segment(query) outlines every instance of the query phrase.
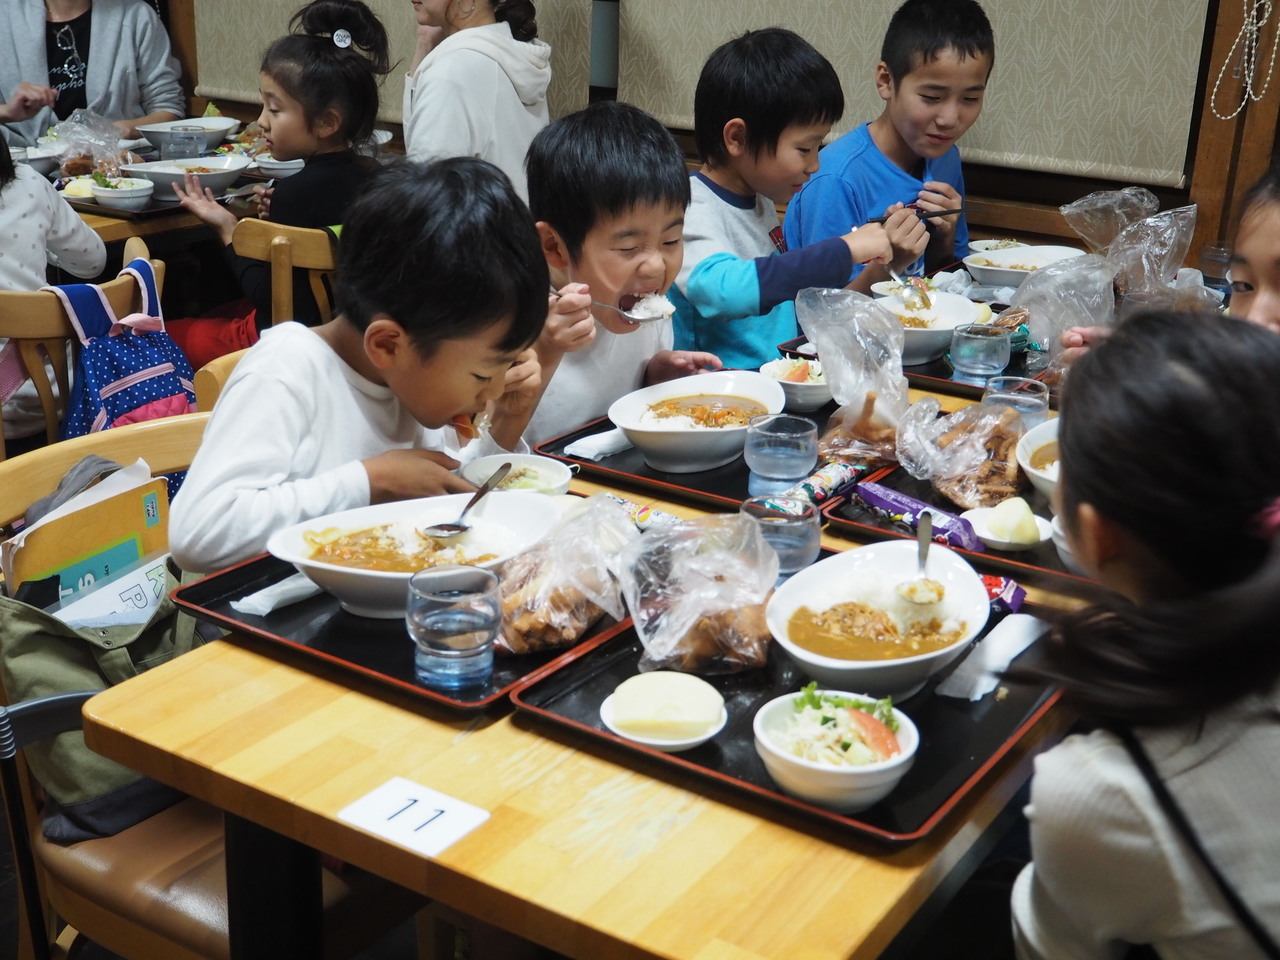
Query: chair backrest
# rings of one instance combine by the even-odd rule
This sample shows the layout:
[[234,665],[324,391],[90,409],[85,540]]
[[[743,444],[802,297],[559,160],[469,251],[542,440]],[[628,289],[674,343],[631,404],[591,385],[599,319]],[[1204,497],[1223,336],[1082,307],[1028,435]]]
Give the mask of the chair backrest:
[[247,351],[247,348],[214,359],[196,371],[194,382],[198,411],[211,411],[234,368]]
[[309,284],[324,323],[332,319],[332,306],[325,278],[331,279],[337,265],[336,241],[332,233],[322,229],[294,227],[255,218],[244,218],[238,222],[233,233],[233,247],[237,255],[268,262],[271,270],[272,325],[294,319],[293,286],[293,268],[308,270]]
[[123,464],[132,463],[140,457],[146,460],[154,475],[172,473],[189,467],[202,439],[210,414],[201,412],[135,423],[52,444],[0,462],[0,526],[7,526],[21,517],[32,503],[54,491],[71,467],[88,454],[96,454]]
[[[70,389],[68,348],[78,341],[61,300],[51,291],[0,291],[0,337],[13,341],[37,391],[44,414],[48,443],[57,442],[59,425]],[[120,318],[139,311],[142,304],[141,291],[134,277],[127,274],[100,285],[113,312]],[[135,237],[126,241],[124,251],[125,263],[137,258],[151,259],[144,240]],[[156,275],[157,289],[163,292],[164,262],[152,260]],[[45,363],[46,356],[54,372],[54,381],[50,381]],[[0,461],[5,457],[3,434],[0,430]]]

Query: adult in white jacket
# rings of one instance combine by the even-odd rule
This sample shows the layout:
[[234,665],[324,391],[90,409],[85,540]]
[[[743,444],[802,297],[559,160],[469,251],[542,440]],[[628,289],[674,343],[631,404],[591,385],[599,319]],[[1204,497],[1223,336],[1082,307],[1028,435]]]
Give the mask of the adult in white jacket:
[[530,0],[411,0],[418,28],[418,44],[404,90],[403,113],[404,136],[408,157],[421,160],[458,156],[481,158],[495,164],[509,177],[522,199],[528,200],[523,160],[533,138],[548,122],[547,91],[551,75],[549,45],[538,39],[534,7]]

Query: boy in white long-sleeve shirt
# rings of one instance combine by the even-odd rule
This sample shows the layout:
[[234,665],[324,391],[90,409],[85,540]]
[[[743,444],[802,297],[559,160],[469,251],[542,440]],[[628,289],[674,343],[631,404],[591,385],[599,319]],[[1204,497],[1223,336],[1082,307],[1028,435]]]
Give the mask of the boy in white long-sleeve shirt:
[[[340,253],[339,316],[319,328],[284,323],[267,331],[236,368],[221,395],[199,451],[171,511],[170,550],[183,569],[208,572],[261,553],[270,534],[295,522],[372,503],[470,490],[473,486],[450,473],[460,460],[517,447],[540,387],[537,362],[530,349],[545,321],[548,274],[528,212],[498,169],[482,161],[455,158],[426,166],[408,163],[381,172],[372,187],[349,208]],[[449,424],[490,410],[492,433],[465,446]]]

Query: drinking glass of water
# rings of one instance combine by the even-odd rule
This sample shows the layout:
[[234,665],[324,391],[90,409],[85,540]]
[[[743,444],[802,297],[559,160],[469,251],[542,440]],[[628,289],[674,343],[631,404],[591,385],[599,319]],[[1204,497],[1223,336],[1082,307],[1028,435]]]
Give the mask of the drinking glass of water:
[[1002,376],[989,378],[981,400],[1011,408],[1021,416],[1024,426],[1028,430],[1044,422],[1048,417],[1050,397],[1048,385],[1041,381],[1022,377]]
[[778,496],[759,496],[743,501],[739,512],[753,518],[758,524],[763,537],[775,550],[779,558],[778,584],[815,561],[820,551],[821,517],[817,506],[805,500]]
[[171,136],[162,144],[161,152],[161,160],[174,160],[195,158],[200,156],[204,152],[205,144],[203,128],[193,125],[186,126],[175,126],[170,128]]
[[501,626],[501,603],[498,576],[489,570],[469,565],[441,565],[416,572],[409,580],[406,614],[407,629],[416,644],[415,670],[418,681],[428,687],[453,690],[487,684],[491,678],[493,669],[493,642]]
[[744,449],[744,459],[750,471],[748,492],[754,495],[783,492],[810,475],[816,466],[818,450],[817,425],[807,418],[783,414],[771,414],[752,418],[748,425]]
[[1008,364],[1011,353],[1011,331],[987,324],[964,324],[954,328],[950,355],[952,364],[956,372],[964,377],[975,378],[985,378],[1000,374]]

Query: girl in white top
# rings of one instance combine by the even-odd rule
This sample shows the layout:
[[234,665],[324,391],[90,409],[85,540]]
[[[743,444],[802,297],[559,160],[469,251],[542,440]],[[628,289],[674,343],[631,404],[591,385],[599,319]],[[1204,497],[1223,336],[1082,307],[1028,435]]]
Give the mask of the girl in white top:
[[[52,264],[79,278],[94,278],[104,269],[106,254],[104,243],[43,176],[26,164],[14,164],[7,145],[0,139],[0,249],[0,290],[35,291],[46,283],[46,266]],[[16,371],[16,352],[3,350],[5,341],[0,338],[0,393],[7,393],[5,386],[22,382],[16,393],[4,397],[3,418],[5,438],[25,437],[44,429],[43,413],[33,384],[19,373],[12,377],[4,373]]]
[[[1064,700],[1093,732],[1071,736],[1037,759],[1028,812],[1033,858],[1015,885],[1012,903],[1016,949],[1022,958],[1119,958],[1131,943],[1150,945],[1161,958],[1269,957],[1280,934],[1280,831],[1275,827],[1276,773],[1280,766],[1280,443],[1280,336],[1234,317],[1149,312],[1129,319],[1073,366],[1061,416],[1058,506],[1073,554],[1088,573],[1115,593],[1065,618],[1042,645],[1048,663],[1039,673],[1063,684]],[[1235,910],[1157,798],[1151,782],[1164,782],[1212,862],[1246,907]],[[1155,767],[1150,782],[1116,734],[1132,735]],[[1250,913],[1264,932],[1248,932],[1243,914]]]
[[547,89],[550,81],[550,46],[538,39],[534,5],[530,0],[411,0],[418,29],[418,42],[404,90],[403,127],[407,155],[415,159],[464,156],[489,160],[509,177],[522,199],[527,198],[523,165],[525,154],[535,135],[548,123]]

